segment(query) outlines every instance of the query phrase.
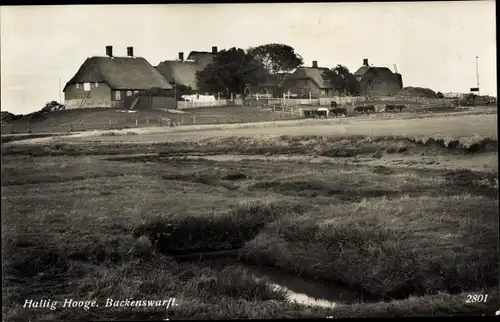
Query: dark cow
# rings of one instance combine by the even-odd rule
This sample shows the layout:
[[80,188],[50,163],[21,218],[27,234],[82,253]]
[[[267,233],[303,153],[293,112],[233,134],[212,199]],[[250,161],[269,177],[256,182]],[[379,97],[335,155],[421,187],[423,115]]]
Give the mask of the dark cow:
[[336,107],[339,105],[334,101],[333,101],[330,103],[330,107]]
[[303,111],[304,113],[304,117],[311,118],[317,117],[316,116],[316,111],[312,110],[307,110]]
[[391,112],[395,110],[395,105],[391,105],[387,104],[385,106],[385,112]]
[[367,105],[365,106],[358,106],[354,108],[354,112],[355,111],[361,114],[362,113],[366,113],[367,115],[371,112],[375,112],[375,106],[373,105]]
[[311,118],[315,116],[314,113],[316,111],[308,110],[304,110],[303,113],[304,113],[304,117],[309,118]]
[[385,111],[388,112],[398,111],[400,112],[407,106],[403,105],[390,105],[386,104],[385,107]]
[[364,107],[362,106],[356,106],[353,110],[358,113],[360,113],[364,112]]
[[365,106],[365,107],[367,114],[372,113],[376,112],[375,111],[375,106],[373,105],[367,105],[369,106]]
[[315,110],[317,111],[313,111],[315,112],[315,116],[318,118],[327,118],[328,116],[328,111],[326,110]]
[[346,117],[347,113],[347,109],[345,108],[333,108],[335,109],[330,109],[330,113],[335,115],[335,117],[340,116]]

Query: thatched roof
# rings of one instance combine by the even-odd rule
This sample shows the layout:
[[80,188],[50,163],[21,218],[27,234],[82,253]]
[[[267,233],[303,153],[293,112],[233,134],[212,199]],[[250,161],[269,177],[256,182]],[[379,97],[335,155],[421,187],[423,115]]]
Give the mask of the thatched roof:
[[376,67],[366,66],[362,66],[352,75],[357,76],[364,76],[368,71],[381,75],[393,75],[393,73],[389,68],[385,67]]
[[361,67],[352,75],[357,76],[362,76],[367,73],[370,68],[369,66],[363,66]]
[[194,90],[198,89],[196,77],[196,72],[203,70],[206,66],[202,64],[198,64],[193,61],[182,61],[177,60],[173,61],[165,61],[160,63],[156,68],[166,79],[168,82],[178,84],[189,86]]
[[215,55],[211,52],[203,51],[191,51],[188,56],[187,59],[190,60],[194,60],[194,57],[197,56],[213,56]]
[[301,79],[311,79],[320,89],[330,88],[329,82],[325,80],[323,74],[330,69],[323,67],[314,68],[316,67],[299,67],[294,73],[286,78],[286,79],[291,81]]
[[89,57],[82,65],[74,76],[65,86],[64,91],[69,84],[92,82],[106,82],[112,89],[119,90],[140,90],[154,87],[166,89],[172,88],[172,86],[159,71],[154,68],[147,60],[141,57]]

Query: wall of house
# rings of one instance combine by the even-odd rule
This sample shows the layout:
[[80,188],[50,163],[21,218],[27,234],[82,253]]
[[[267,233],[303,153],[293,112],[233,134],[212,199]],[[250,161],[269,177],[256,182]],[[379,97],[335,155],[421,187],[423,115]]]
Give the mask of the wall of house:
[[312,80],[308,79],[299,79],[297,80],[292,80],[285,82],[283,87],[285,92],[289,91],[293,94],[295,94],[306,97],[310,92],[312,97],[321,97],[329,95],[329,91],[320,89]]
[[[68,85],[64,93],[65,98],[64,103],[66,105],[66,109],[84,108],[105,107],[112,107],[111,96],[111,90],[106,83],[90,83],[90,91],[85,91],[83,83],[80,83],[78,87],[74,84]],[[84,101],[82,105],[83,99]]]
[[402,89],[402,78],[401,78],[394,74],[385,74],[376,76],[370,72],[367,72],[363,77],[360,82],[359,87],[361,95],[382,96],[389,96],[394,95]]

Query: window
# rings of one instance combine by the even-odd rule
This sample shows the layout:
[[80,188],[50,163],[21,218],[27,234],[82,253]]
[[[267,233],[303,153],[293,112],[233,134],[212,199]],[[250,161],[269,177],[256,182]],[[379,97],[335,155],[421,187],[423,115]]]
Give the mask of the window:
[[79,89],[79,83],[76,83],[76,88]]
[[84,91],[90,91],[90,83],[84,83],[83,85]]
[[98,86],[99,88],[99,83],[97,81],[95,84],[96,89]]
[[139,93],[138,89],[137,91],[136,89],[134,92],[134,95]]
[[127,91],[127,95],[126,93],[127,96],[132,96],[132,91]]
[[116,101],[120,101],[121,99],[121,92],[119,91],[115,91],[115,99]]

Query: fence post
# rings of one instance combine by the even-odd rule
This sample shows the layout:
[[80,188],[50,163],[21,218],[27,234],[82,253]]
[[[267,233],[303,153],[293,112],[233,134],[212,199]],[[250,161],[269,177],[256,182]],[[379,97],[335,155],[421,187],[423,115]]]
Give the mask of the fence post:
[[244,118],[242,113],[240,116],[240,123],[243,123],[243,118]]
[[216,116],[216,123],[219,124],[219,116]]
[[109,120],[109,128],[112,129],[112,120]]
[[13,124],[11,127],[11,134],[14,134],[15,130],[15,126]]
[[73,130],[73,125],[74,124],[70,123],[70,127],[69,131],[72,132]]
[[85,122],[81,121],[81,128],[83,132],[84,130],[84,123]]
[[193,115],[193,125],[197,124],[196,123],[196,117],[197,116]]
[[160,115],[159,117],[158,115],[157,120],[158,125],[160,125]]
[[257,115],[257,122],[260,122],[260,117],[258,112]]
[[183,126],[184,122],[184,116],[181,116],[181,123]]
[[135,124],[136,128],[138,125],[138,119],[136,119]]
[[146,124],[149,125],[149,118],[146,118]]

